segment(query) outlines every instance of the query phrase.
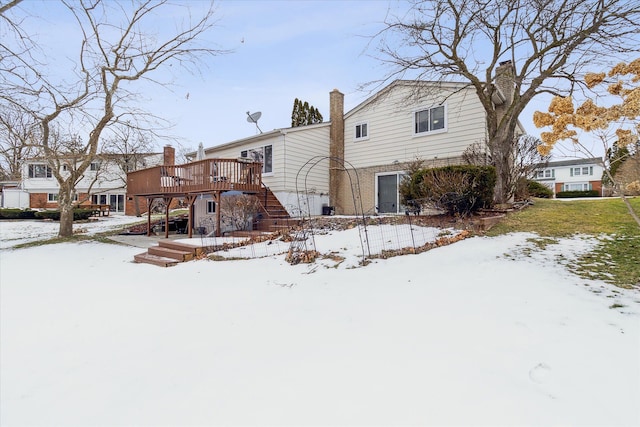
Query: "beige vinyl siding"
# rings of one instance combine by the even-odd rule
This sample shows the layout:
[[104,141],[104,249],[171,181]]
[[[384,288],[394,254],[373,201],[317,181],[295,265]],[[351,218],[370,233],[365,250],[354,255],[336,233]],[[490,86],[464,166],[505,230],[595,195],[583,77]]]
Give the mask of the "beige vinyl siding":
[[[417,158],[427,160],[457,157],[472,143],[481,142],[485,139],[485,112],[471,88],[462,89],[458,86],[449,86],[439,89],[439,95],[424,97],[418,101],[409,101],[412,86],[398,85],[379,102],[371,102],[349,115],[345,121],[345,157],[357,168],[412,161]],[[446,104],[446,132],[414,135],[414,112],[439,105],[443,102]],[[368,123],[368,139],[355,142],[354,135],[355,125],[364,122]]]
[[224,158],[235,159],[241,157],[242,151],[253,149],[270,145],[272,146],[273,168],[273,172],[267,174],[263,174],[262,178],[265,185],[274,191],[278,191],[284,187],[284,180],[282,172],[283,158],[283,145],[284,137],[280,132],[271,137],[253,140],[249,140],[241,144],[233,144],[229,146],[224,146],[218,149],[208,149],[206,158]]
[[[297,186],[300,191],[305,191],[305,179],[307,191],[317,194],[327,194],[329,190],[329,160],[321,158],[329,155],[330,128],[328,123],[321,126],[304,127],[286,130],[284,148],[282,152],[282,159],[278,159],[284,167],[284,190],[292,192],[296,192],[296,176],[298,181]],[[310,161],[315,162],[320,160],[314,168],[310,164],[304,165]]]
[[[272,145],[273,169],[271,173],[263,174],[263,183],[274,192],[285,192],[296,193],[296,176],[301,167],[307,162],[316,156],[329,156],[329,123],[320,124],[280,130],[270,137],[264,137],[258,136],[239,143],[207,150],[207,158],[239,158],[242,151]],[[318,194],[328,194],[329,168],[329,161],[323,161],[310,171],[306,181],[307,188]],[[309,168],[307,167],[300,175],[299,189],[303,192],[305,184],[305,174]]]

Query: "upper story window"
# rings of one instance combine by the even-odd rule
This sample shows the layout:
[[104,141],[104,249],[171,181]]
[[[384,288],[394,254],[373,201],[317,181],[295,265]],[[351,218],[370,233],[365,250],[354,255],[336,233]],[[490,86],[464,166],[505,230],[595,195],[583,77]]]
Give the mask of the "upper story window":
[[98,171],[100,168],[100,163],[98,162],[92,162],[90,165],[90,171]]
[[573,176],[589,175],[593,175],[593,168],[592,166],[590,167],[574,167],[570,169],[570,175]]
[[355,140],[361,140],[368,139],[368,123],[360,123],[355,126],[355,130],[354,137]]
[[243,151],[241,153],[241,158],[248,158],[254,161],[262,163],[262,173],[269,173],[273,172],[273,156],[272,145],[265,146]]
[[52,178],[52,173],[51,169],[48,165],[44,164],[30,164],[28,168],[28,172],[29,178]]
[[414,112],[414,134],[420,134],[446,130],[445,115],[446,117],[445,105],[434,107]]
[[555,178],[555,170],[553,169],[540,169],[542,170],[537,170],[536,174],[536,178],[540,179],[547,178]]

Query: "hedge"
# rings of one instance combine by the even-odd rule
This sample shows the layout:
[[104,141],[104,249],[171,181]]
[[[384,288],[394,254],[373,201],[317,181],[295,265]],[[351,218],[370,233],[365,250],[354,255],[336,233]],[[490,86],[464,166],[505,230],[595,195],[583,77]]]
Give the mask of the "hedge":
[[[60,211],[56,210],[46,210],[35,213],[37,218],[45,219],[49,219],[57,221],[61,220],[60,219]],[[73,220],[75,221],[82,220],[86,220],[94,214],[94,210],[90,209],[74,209],[73,214]]]
[[564,191],[556,193],[556,198],[571,198],[592,197],[600,197],[600,192],[596,190],[586,190],[584,191]]
[[0,209],[0,218],[5,219],[35,219],[36,211],[28,209],[23,210],[16,208],[6,208],[4,209]]

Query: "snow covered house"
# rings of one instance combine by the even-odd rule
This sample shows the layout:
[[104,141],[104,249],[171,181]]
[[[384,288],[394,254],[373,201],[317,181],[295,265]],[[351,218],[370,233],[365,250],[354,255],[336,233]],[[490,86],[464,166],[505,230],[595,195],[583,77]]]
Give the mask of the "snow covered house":
[[554,197],[558,192],[569,191],[581,191],[596,190],[602,197],[603,193],[602,177],[604,172],[602,164],[602,158],[589,158],[555,161],[549,162],[536,169],[533,179],[549,188],[553,191]]

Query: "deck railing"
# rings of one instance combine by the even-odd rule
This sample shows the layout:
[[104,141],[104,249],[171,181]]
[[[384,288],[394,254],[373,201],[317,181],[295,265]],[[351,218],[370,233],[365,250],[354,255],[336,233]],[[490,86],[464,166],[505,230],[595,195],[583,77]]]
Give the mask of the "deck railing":
[[172,165],[158,166],[128,173],[127,178],[127,192],[131,195],[144,196],[181,195],[214,191],[225,191],[234,190],[251,193],[260,192],[262,180],[261,174],[262,163],[241,159],[206,159],[182,165]]

